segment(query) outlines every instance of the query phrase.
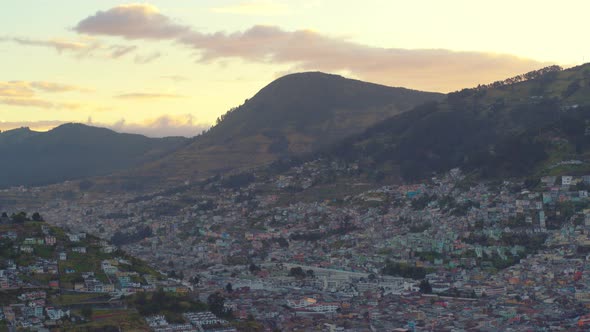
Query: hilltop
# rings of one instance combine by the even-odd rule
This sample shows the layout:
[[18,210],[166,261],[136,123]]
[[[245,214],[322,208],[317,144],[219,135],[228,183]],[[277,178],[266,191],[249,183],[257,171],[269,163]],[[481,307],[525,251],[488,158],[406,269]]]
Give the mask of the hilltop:
[[0,153],[3,157],[3,161],[0,165],[0,187],[23,185],[45,185],[63,181],[108,174],[112,172],[132,167],[161,157],[183,145],[188,140],[177,137],[160,139],[131,134],[120,134],[108,129],[72,123],[62,125],[46,132],[39,132],[33,131],[28,128],[21,128],[0,133]]
[[280,158],[316,151],[349,136],[362,132],[366,128],[394,115],[402,113],[425,102],[443,98],[442,94],[425,92],[384,86],[317,72],[290,74],[271,83],[242,105],[231,110],[219,118],[217,125],[185,147],[164,158],[133,172],[144,176],[165,178],[178,181],[192,179],[201,179],[211,175],[236,170],[242,170],[266,164]]

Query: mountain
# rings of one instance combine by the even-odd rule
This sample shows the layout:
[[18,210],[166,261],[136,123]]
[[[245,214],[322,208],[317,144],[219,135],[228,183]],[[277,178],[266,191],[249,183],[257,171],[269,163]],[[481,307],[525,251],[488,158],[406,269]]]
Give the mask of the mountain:
[[150,164],[132,173],[142,175],[149,179],[159,176],[165,176],[169,179],[180,181],[200,178],[233,170],[241,170],[266,164],[279,158],[315,151],[351,135],[362,132],[366,128],[394,115],[404,112],[424,102],[443,99],[443,94],[425,92],[384,86],[317,72],[308,72],[284,76],[271,83],[242,105],[233,109],[218,119],[218,123],[206,133],[195,139],[192,143],[161,160]]
[[188,142],[186,138],[167,138],[159,139],[130,134],[120,134],[108,129],[93,127],[80,124],[65,124],[46,132],[38,132],[25,128],[14,129],[0,133],[0,153],[3,157],[0,163],[0,187],[19,185],[44,185],[62,181],[107,174],[116,171],[129,168],[161,157]]
[[390,118],[368,129],[364,133],[348,139],[324,151],[322,156],[352,162],[359,162],[362,168],[379,177],[385,176],[400,177],[405,180],[418,180],[457,167],[487,178],[536,176],[569,172],[574,173],[590,170],[590,72],[590,63],[566,70],[553,66],[488,85],[449,94],[444,100],[419,106],[412,110]]

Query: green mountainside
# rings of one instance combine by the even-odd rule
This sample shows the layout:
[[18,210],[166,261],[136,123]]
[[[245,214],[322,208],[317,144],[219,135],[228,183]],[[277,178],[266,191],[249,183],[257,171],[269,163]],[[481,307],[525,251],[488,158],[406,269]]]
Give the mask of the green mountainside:
[[206,133],[198,137],[189,145],[164,158],[133,172],[151,180],[155,176],[181,181],[189,179],[201,179],[211,175],[263,165],[283,157],[304,154],[325,147],[351,135],[359,133],[382,120],[410,109],[425,102],[443,99],[442,94],[417,91],[400,88],[395,88],[348,79],[339,76],[315,72],[288,75],[276,80],[264,88],[252,98],[218,119],[218,123]]
[[361,168],[383,176],[400,177],[405,180],[416,180],[430,177],[434,173],[441,173],[457,167],[484,177],[522,177],[555,173],[565,169],[575,172],[590,170],[590,64],[564,70],[557,67],[549,67],[504,81],[451,93],[443,101],[429,103],[383,121],[360,134],[324,150],[321,156],[349,162],[359,162]]

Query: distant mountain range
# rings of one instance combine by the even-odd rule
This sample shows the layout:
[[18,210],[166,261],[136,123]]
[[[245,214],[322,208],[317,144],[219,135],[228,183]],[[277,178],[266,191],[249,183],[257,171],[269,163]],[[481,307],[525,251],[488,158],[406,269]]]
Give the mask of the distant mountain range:
[[356,163],[374,179],[386,177],[412,182],[457,167],[476,175],[489,178],[530,176],[590,171],[590,64],[566,70],[553,66],[485,86],[463,90],[445,95],[383,86],[316,72],[289,75],[272,82],[249,100],[220,117],[217,124],[205,133],[192,139],[178,138],[155,139],[76,124],[67,124],[44,133],[23,128],[0,133],[0,154],[4,157],[0,165],[0,187],[15,185],[42,185],[68,180],[107,175],[98,181],[113,189],[139,189],[156,186],[166,186],[191,180],[200,180],[214,175],[242,172],[281,160],[294,163],[319,157]]
[[80,124],[65,124],[46,132],[38,132],[25,128],[14,129],[0,133],[0,187],[4,187],[20,185],[44,185],[69,180],[106,174],[140,165],[146,162],[160,158],[187,143],[188,139],[176,137],[160,139],[131,134],[121,134],[107,129],[88,126]]

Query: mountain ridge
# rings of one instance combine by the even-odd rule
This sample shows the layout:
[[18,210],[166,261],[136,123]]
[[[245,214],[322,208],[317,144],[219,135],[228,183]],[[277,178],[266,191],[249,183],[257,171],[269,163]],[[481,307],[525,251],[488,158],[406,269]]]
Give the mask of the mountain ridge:
[[162,156],[181,146],[187,139],[178,137],[164,138],[149,138],[141,135],[118,133],[106,128],[94,127],[77,123],[67,123],[45,132],[32,131],[28,128],[20,128],[0,133],[0,155],[9,156],[6,161],[0,164],[0,173],[4,175],[0,179],[0,187],[20,185],[45,185],[63,181],[108,174],[115,171],[128,168]]
[[189,145],[164,158],[133,171],[138,182],[166,174],[165,181],[179,182],[202,179],[212,175],[258,167],[284,157],[311,152],[361,131],[368,127],[393,115],[404,112],[424,102],[443,98],[443,94],[389,87],[319,72],[306,72],[284,76],[270,83],[242,105],[232,109],[219,118],[216,125],[200,136],[193,139]]
[[520,80],[512,78],[505,81],[451,93],[442,101],[421,105],[410,111],[390,118],[369,128],[365,132],[345,140],[323,151],[324,157],[363,162],[365,169],[374,168],[393,176],[390,170],[397,169],[402,178],[413,180],[427,178],[434,173],[444,172],[457,166],[486,177],[509,176],[522,176],[547,173],[545,163],[551,160],[555,152],[551,140],[557,137],[567,141],[569,151],[573,149],[579,151],[560,157],[588,159],[586,153],[590,138],[585,133],[590,116],[590,63],[564,70],[555,66],[548,67],[518,76],[525,78]]

